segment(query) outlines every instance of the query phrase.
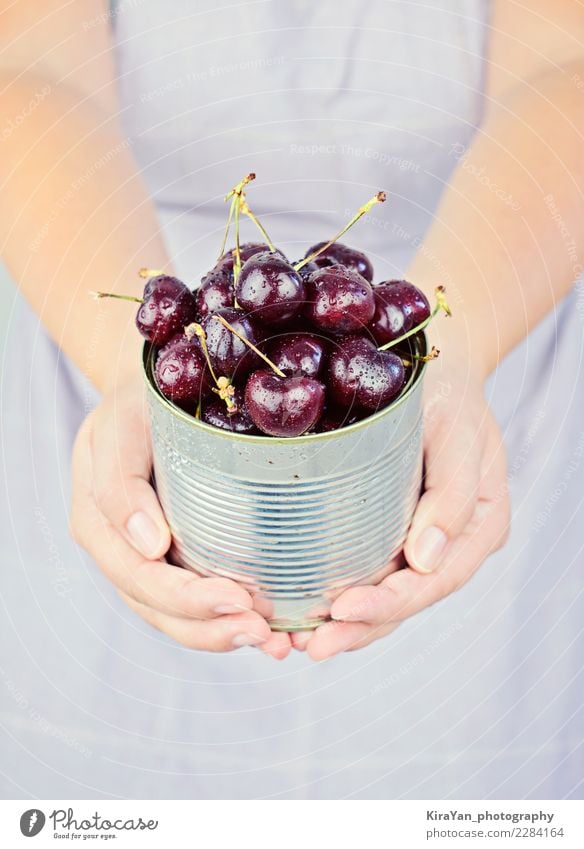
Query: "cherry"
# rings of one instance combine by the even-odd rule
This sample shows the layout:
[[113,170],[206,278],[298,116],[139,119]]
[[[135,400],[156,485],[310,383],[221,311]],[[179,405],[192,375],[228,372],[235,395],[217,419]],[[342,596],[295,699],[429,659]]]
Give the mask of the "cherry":
[[144,268],[140,270],[139,275],[148,279],[141,298],[131,295],[98,291],[91,293],[96,299],[109,298],[138,303],[139,306],[135,321],[141,335],[154,344],[164,345],[185,326],[195,319],[197,307],[195,296],[187,286],[176,278]]
[[303,332],[301,333],[288,333],[277,337],[268,347],[268,356],[275,366],[288,376],[295,376],[302,375],[313,378],[319,377],[323,369],[328,346],[326,341],[310,333]]
[[307,303],[303,314],[320,330],[337,334],[351,333],[360,330],[368,324],[373,317],[375,309],[373,290],[369,282],[355,271],[336,265],[316,271],[307,280]]
[[353,411],[341,410],[334,408],[327,409],[320,420],[317,425],[316,432],[319,433],[331,432],[343,428],[360,421],[363,416]]
[[249,413],[245,404],[244,393],[241,389],[236,389],[233,397],[234,411],[230,412],[224,401],[218,398],[206,401],[201,409],[201,419],[212,426],[235,433],[246,434],[257,434],[258,430]]
[[[267,252],[270,252],[270,247],[264,243],[246,243],[239,246],[242,265],[253,256]],[[235,247],[224,253],[217,262],[216,268],[229,271],[233,274],[234,260],[234,255]],[[285,259],[284,255],[279,251],[277,251],[278,255]]]
[[162,393],[172,401],[197,401],[203,395],[207,394],[210,388],[206,374],[207,366],[200,348],[196,341],[187,339],[184,335],[178,335],[170,340],[168,344],[159,351],[155,368],[156,382]]
[[[362,252],[337,242],[322,250],[312,261],[316,265],[320,268],[329,267],[337,264],[359,273],[370,283],[373,279],[373,267],[367,256]],[[314,245],[306,252],[305,256],[307,257],[320,251],[326,243],[321,242]]]
[[293,377],[279,377],[267,369],[262,369],[252,373],[248,380],[245,391],[245,400],[250,416],[261,431],[268,435],[282,437],[292,437],[299,436],[314,427],[323,412],[325,397],[325,387],[319,380],[303,376]]
[[149,279],[144,288],[143,300],[139,307],[136,318],[136,324],[141,334],[149,341],[157,345],[163,345],[186,325],[195,319],[197,309],[196,300],[193,294],[187,286],[177,278],[165,275],[157,275]]
[[373,291],[375,300],[375,312],[369,328],[378,345],[383,345],[399,337],[424,321],[430,316],[431,311],[429,302],[425,295],[415,285],[403,280],[392,280],[380,284],[374,287]]
[[236,298],[239,305],[258,319],[272,325],[281,326],[299,314],[306,298],[305,287],[301,277],[289,263],[276,254],[264,252],[253,256],[245,262],[238,279],[236,289]]
[[376,410],[386,406],[400,391],[404,383],[405,372],[403,363],[399,357],[390,351],[378,351],[371,339],[360,336],[350,336],[340,341],[330,357],[328,371],[328,387],[330,401],[346,409],[354,405],[361,409]]
[[201,324],[205,332],[207,345],[212,365],[217,375],[231,378],[237,370],[238,378],[244,376],[261,365],[261,360],[256,353],[249,349],[241,339],[218,321],[214,316],[222,316],[239,333],[256,346],[261,340],[261,336],[253,319],[240,310],[233,308],[225,308],[203,318]]
[[[314,261],[309,261],[298,270],[298,272],[305,283],[309,276],[313,273],[319,270],[319,266]],[[297,265],[299,261],[292,264],[295,266]]]
[[202,318],[221,309],[234,306],[234,289],[232,273],[225,268],[215,267],[203,278],[199,289],[195,292],[198,314]]

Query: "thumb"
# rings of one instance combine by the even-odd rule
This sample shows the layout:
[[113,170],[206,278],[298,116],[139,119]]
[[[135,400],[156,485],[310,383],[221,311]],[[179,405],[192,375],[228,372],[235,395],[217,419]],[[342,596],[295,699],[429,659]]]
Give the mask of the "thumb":
[[405,557],[410,567],[422,573],[432,572],[438,567],[449,544],[465,527],[472,516],[477,502],[484,440],[483,429],[475,418],[459,410],[456,416],[444,416],[425,433],[425,489],[416,509],[404,550]]
[[95,419],[89,423],[90,429],[93,492],[95,500],[100,510],[113,526],[117,528],[144,557],[154,560],[163,556],[169,549],[171,540],[170,533],[159,502],[151,483],[152,453],[150,432],[143,398],[142,396],[117,404],[107,403],[96,411]]

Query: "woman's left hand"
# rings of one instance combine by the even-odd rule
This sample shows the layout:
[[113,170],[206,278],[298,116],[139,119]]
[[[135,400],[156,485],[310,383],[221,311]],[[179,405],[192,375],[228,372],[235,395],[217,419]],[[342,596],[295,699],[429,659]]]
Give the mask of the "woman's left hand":
[[[500,431],[483,397],[483,381],[480,377],[438,368],[432,375],[430,363],[425,390],[424,425],[425,490],[418,504],[404,549],[402,563],[405,567],[391,573],[376,586],[355,586],[344,591],[333,603],[331,611],[332,621],[311,632],[292,635],[293,644],[299,649],[306,649],[313,660],[323,660],[341,652],[361,648],[390,633],[404,620],[460,588],[491,553],[503,545],[507,537],[509,522],[509,501],[507,488],[505,455]],[[449,376],[447,382],[439,378],[446,372]]]

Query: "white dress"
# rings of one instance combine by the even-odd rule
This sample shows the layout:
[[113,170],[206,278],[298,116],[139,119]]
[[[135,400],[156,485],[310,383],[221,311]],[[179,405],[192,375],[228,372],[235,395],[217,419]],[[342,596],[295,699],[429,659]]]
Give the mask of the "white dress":
[[[366,649],[316,665],[297,652],[278,664],[252,648],[222,655],[188,651],[152,629],[129,611],[89,558],[71,542],[67,531],[71,444],[83,415],[96,398],[56,349],[22,301],[14,315],[4,361],[1,399],[0,790],[2,797],[269,798],[582,798],[582,699],[584,390],[582,297],[576,289],[501,366],[488,390],[509,451],[514,520],[510,540],[461,591],[401,626],[396,633]],[[378,280],[403,273],[424,233],[454,164],[453,145],[467,145],[480,119],[488,3],[483,2],[358,0],[344,2],[189,0],[124,2],[112,12],[127,133],[157,204],[171,254],[181,275],[194,282],[214,263],[226,212],[221,195],[251,169],[259,175],[248,196],[273,238],[292,259],[329,234],[379,188],[387,190],[392,200],[358,224],[348,242],[370,252]]]

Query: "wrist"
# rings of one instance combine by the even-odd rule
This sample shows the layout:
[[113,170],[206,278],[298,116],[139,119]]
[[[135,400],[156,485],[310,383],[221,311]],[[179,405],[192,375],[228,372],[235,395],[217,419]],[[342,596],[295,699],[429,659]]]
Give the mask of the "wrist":
[[436,370],[446,373],[466,374],[471,373],[477,378],[484,382],[492,368],[491,361],[488,353],[474,332],[471,324],[464,315],[458,315],[453,307],[453,316],[438,315],[431,323],[426,330],[429,348],[434,346],[441,352],[435,363],[440,367]]
[[[496,352],[492,350],[493,343],[497,344],[497,335],[485,326],[485,317],[467,295],[453,283],[444,287],[444,295],[452,315],[447,315],[441,309],[425,329],[429,348],[435,346],[441,353],[436,362],[441,364],[442,368],[457,372],[471,372],[484,382],[497,362]],[[442,284],[435,274],[426,277],[413,266],[405,277],[426,294],[432,310],[437,302],[437,287]]]
[[93,365],[91,371],[88,375],[99,391],[103,394],[115,391],[117,387],[143,383],[142,352],[144,341],[135,331],[133,327],[128,331],[131,335],[126,339],[124,344],[116,348],[111,344],[105,347],[103,354]]

